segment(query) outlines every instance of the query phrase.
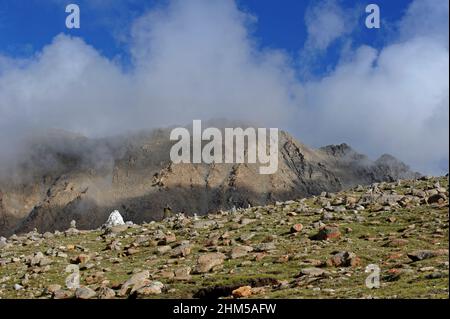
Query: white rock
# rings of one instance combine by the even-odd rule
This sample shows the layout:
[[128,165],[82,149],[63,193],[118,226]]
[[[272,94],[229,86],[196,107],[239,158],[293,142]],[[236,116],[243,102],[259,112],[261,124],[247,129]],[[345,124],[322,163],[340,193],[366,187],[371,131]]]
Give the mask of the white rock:
[[80,287],[80,274],[76,272],[73,273],[66,277],[65,282],[67,288],[70,289],[76,289]]
[[15,290],[20,290],[24,289],[24,287],[18,284],[15,284],[14,287]]
[[0,237],[0,249],[6,247],[7,245],[7,239],[4,237]]
[[119,211],[118,210],[114,210],[109,216],[107,221],[106,222],[103,226],[108,227],[121,225],[125,225],[125,223]]
[[163,283],[162,283],[158,281],[154,281],[144,286],[139,288],[137,291],[138,294],[145,295],[152,295],[161,294],[164,287]]

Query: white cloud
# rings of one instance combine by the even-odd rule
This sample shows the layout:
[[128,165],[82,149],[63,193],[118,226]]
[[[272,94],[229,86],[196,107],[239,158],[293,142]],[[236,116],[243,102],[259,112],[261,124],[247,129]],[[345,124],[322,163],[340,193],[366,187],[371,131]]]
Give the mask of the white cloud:
[[[398,39],[379,50],[364,45],[349,52],[341,64],[331,73],[323,79],[305,84],[308,109],[304,128],[301,135],[318,145],[326,141],[332,142],[347,141],[358,149],[375,157],[384,151],[395,155],[404,160],[414,168],[423,172],[440,173],[448,170],[449,92],[449,64],[448,37],[439,36],[448,32],[448,16],[443,20],[441,10],[448,13],[448,1],[431,1],[434,6],[416,0],[411,5],[404,18],[399,24],[400,32]],[[320,132],[313,131],[320,122]]]
[[[423,172],[443,172],[442,161],[448,158],[448,42],[441,37],[427,36],[427,30],[409,27],[410,21],[425,19],[434,23],[429,32],[435,34],[444,28],[440,13],[428,6],[415,9],[416,1],[400,24],[399,36],[396,40],[380,50],[365,46],[345,51],[345,58],[328,76],[315,81],[299,82],[288,57],[280,51],[258,49],[248,29],[254,21],[253,17],[239,11],[232,1],[173,0],[167,5],[144,15],[133,24],[130,46],[134,62],[133,70],[123,71],[120,65],[104,57],[80,39],[60,35],[40,53],[28,61],[18,63],[10,58],[0,58],[0,145],[37,127],[44,128],[58,127],[92,136],[113,134],[128,130],[189,123],[193,118],[204,119],[223,117],[256,122],[262,125],[286,128],[306,143],[317,145],[346,142],[360,151],[376,156],[388,151]],[[310,24],[309,45],[321,51],[347,32],[333,16],[331,26],[323,32]],[[337,8],[338,16],[348,17],[343,9]]]
[[404,17],[400,23],[400,33],[401,37],[407,39],[413,37],[420,37],[435,38],[436,40],[448,43],[449,31],[448,25],[449,23],[449,2],[447,1],[425,0],[419,1],[415,0],[409,7]]
[[354,29],[356,25],[357,16],[352,10],[345,10],[340,6],[338,1],[334,0],[323,0],[313,2],[313,6],[309,7],[305,15],[305,20],[307,31],[307,39],[305,43],[305,50],[312,51],[317,54],[324,51],[337,40],[351,33]]

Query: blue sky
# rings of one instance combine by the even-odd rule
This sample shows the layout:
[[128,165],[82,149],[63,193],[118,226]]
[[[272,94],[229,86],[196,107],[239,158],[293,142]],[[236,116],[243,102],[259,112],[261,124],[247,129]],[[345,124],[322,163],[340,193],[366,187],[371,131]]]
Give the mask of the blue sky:
[[[126,42],[127,33],[133,20],[153,8],[166,5],[167,1],[145,0],[82,0],[76,1],[54,0],[0,0],[0,52],[6,55],[17,57],[27,57],[42,49],[46,45],[59,33],[63,33],[81,37],[87,42],[108,58],[120,58],[124,63],[128,61],[129,54]],[[282,49],[295,57],[302,48],[307,36],[304,16],[307,9],[314,1],[283,0],[282,2],[271,0],[238,0],[238,8],[258,18],[251,30],[259,45],[264,48]],[[358,1],[352,0],[339,1],[342,7],[351,8],[357,7],[359,11],[359,20],[360,28],[356,28],[353,34],[354,45],[369,44],[375,47],[380,47],[389,35],[389,27],[381,30],[370,30],[363,27],[365,16],[364,9],[367,4],[374,3],[373,0]],[[381,7],[383,24],[393,26],[403,15],[411,0],[380,0],[375,2]],[[65,26],[65,6],[70,3],[80,4],[81,12],[81,18],[82,28],[69,30]],[[321,68],[335,64],[339,51],[339,43],[335,43],[320,61]]]
[[[304,143],[316,147],[345,142],[374,160],[384,153],[392,154],[421,172],[440,173],[448,171],[449,135],[449,85],[448,0],[304,0],[162,0],[77,0],[81,10],[81,30],[68,30],[65,26],[65,6],[72,1],[58,0],[0,0],[0,148],[13,149],[11,140],[39,129],[59,128],[94,137],[165,126],[189,124],[194,119],[212,119],[223,118],[286,130]],[[366,29],[364,22],[367,3],[377,3],[381,11],[381,29]]]

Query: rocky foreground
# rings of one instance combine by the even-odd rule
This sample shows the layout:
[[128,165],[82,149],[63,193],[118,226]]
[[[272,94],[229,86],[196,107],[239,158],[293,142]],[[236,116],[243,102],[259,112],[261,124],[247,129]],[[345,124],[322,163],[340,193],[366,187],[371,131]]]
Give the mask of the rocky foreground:
[[[189,217],[179,214],[159,222],[144,223],[140,225],[115,221],[108,226],[90,231],[77,230],[74,221],[66,231],[40,234],[35,232],[0,239],[0,298],[7,298],[278,298],[449,298],[449,275],[448,241],[449,237],[448,177],[373,184],[367,187],[359,186],[345,192],[329,193],[294,201],[278,202],[274,205],[227,211],[202,217]],[[366,267],[371,264],[380,267],[380,287],[371,289],[366,286],[366,278],[373,273],[366,272]]]

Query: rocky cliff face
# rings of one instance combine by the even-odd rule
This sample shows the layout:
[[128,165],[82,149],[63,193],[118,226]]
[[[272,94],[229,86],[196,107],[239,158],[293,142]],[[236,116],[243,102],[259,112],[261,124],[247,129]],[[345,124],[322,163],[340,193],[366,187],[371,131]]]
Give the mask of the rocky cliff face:
[[280,132],[278,172],[272,175],[259,175],[259,164],[172,164],[169,157],[172,144],[169,140],[170,130],[156,130],[156,131],[112,138],[91,140],[84,137],[67,134],[52,134],[30,141],[28,149],[8,174],[0,175],[0,234],[6,235],[29,231],[36,227],[39,231],[62,230],[67,228],[71,220],[76,220],[79,228],[90,229],[101,225],[112,210],[119,209],[126,219],[138,223],[145,221],[162,219],[164,211],[184,212],[188,215],[212,212],[222,209],[260,205],[318,194],[324,191],[337,191],[360,184],[418,177],[408,167],[391,156],[385,155],[373,162],[365,156],[357,153],[345,144],[313,149],[297,141],[284,132]]

